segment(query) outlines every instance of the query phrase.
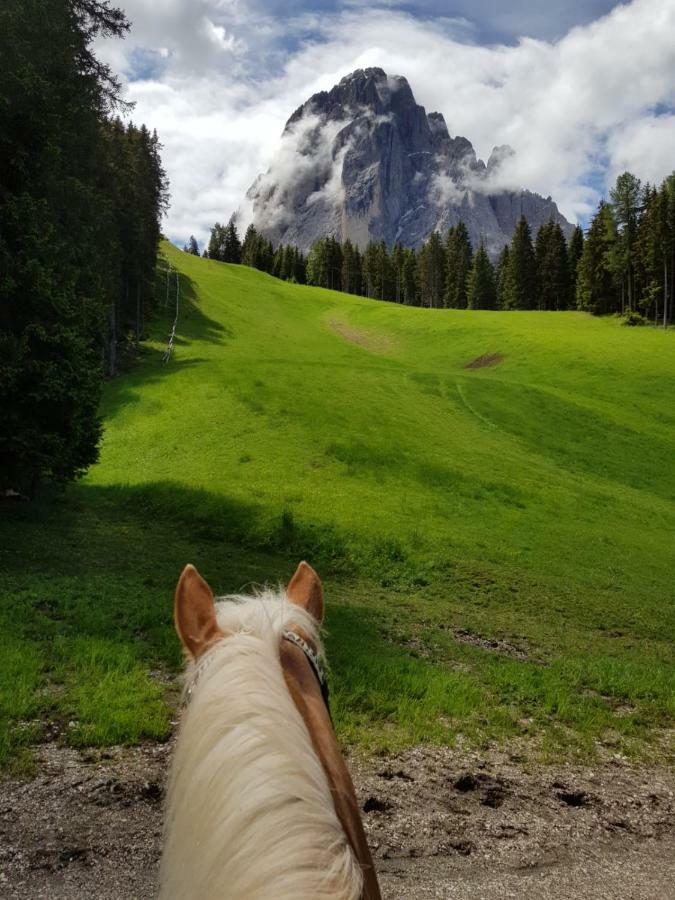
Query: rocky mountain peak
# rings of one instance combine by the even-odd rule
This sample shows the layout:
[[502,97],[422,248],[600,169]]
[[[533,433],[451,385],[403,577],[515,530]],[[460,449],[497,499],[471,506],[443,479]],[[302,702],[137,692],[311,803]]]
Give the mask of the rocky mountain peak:
[[462,136],[451,136],[442,112],[427,113],[416,101],[408,81],[403,76],[389,76],[381,67],[354,70],[328,91],[316,92],[291,115],[283,131],[281,150],[265,175],[260,176],[249,191],[255,226],[274,242],[294,243],[306,252],[316,239],[330,235],[342,240],[349,238],[363,248],[371,240],[418,247],[434,229],[442,231],[463,220],[475,246],[482,240],[494,257],[509,240],[520,215],[525,213],[534,231],[553,217],[568,231],[572,229],[552,201],[530,192],[498,190],[491,182],[514,151],[508,146],[495,147],[486,165],[478,159],[470,141]]

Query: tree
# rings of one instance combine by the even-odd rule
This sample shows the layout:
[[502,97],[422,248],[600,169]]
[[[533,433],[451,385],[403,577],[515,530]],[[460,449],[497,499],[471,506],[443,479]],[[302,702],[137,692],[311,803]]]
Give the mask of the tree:
[[468,279],[468,286],[467,305],[469,309],[495,309],[497,305],[497,294],[494,270],[482,241],[474,257],[472,266]]
[[616,259],[617,271],[621,278],[622,296],[627,298],[628,308],[634,310],[634,247],[637,234],[637,228],[641,196],[641,181],[631,173],[625,172],[617,178],[615,187],[610,191],[610,196],[614,215],[618,230],[619,239],[616,250]]
[[210,237],[207,250],[209,259],[220,261],[224,261],[224,253],[225,229],[220,223],[216,222],[210,232]]
[[510,253],[509,246],[505,245],[501,251],[497,265],[495,274],[497,290],[497,308],[506,308],[506,298],[509,291],[509,287],[510,267],[509,269]]
[[536,294],[538,310],[563,310],[567,308],[569,293],[568,251],[563,232],[559,224],[552,220],[540,228],[536,238],[535,249],[537,280]]
[[468,301],[468,280],[472,265],[473,257],[473,252],[468,232],[464,223],[460,223],[449,230],[446,246],[446,265],[445,284],[443,300],[446,307],[457,308],[466,308]]
[[122,36],[129,26],[123,12],[97,0],[6,0],[0,7],[0,108],[3,112],[0,133],[0,472],[0,487],[34,493],[43,478],[66,482],[79,477],[97,457],[101,427],[98,409],[104,368],[116,371],[118,340],[130,320],[140,335],[145,307],[154,292],[154,272],[160,217],[168,195],[156,136],[143,127],[126,126],[110,117],[122,104],[117,78],[92,53],[95,38]]
[[443,300],[445,276],[445,252],[438,232],[433,231],[420,250],[417,265],[418,293],[421,305],[434,308],[443,306]]
[[222,237],[222,254],[221,258],[225,262],[239,264],[242,260],[242,247],[236,225],[236,218],[233,214],[229,220],[228,224],[225,228]]
[[568,258],[567,262],[569,291],[568,301],[567,305],[571,308],[576,307],[576,294],[577,272],[578,264],[583,251],[584,241],[584,235],[581,226],[576,225],[572,234],[568,246]]
[[421,304],[417,290],[418,279],[417,274],[417,257],[414,250],[406,248],[404,258],[402,272],[402,303],[412,306]]
[[[261,268],[262,258],[260,237],[254,225],[250,224],[247,229],[242,248],[241,262],[245,265],[255,268]],[[223,244],[223,253],[224,251],[224,242]]]
[[201,256],[198,243],[194,235],[191,235],[187,243],[184,247],[184,251],[188,253],[197,256]]
[[618,311],[620,302],[617,286],[617,269],[614,261],[617,242],[616,225],[611,207],[602,200],[591,222],[577,270],[577,308],[596,314],[600,314]]
[[536,260],[532,240],[530,227],[525,217],[521,217],[516,226],[510,247],[504,288],[504,292],[500,299],[502,307],[508,309],[531,309],[536,308],[536,295],[537,285]]

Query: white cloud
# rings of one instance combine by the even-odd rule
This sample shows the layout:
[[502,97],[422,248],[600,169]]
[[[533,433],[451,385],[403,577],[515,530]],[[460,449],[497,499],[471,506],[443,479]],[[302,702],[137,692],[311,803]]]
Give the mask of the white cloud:
[[480,46],[466,42],[465,25],[421,20],[398,9],[355,8],[321,16],[307,13],[281,21],[248,9],[237,0],[167,0],[121,0],[136,26],[127,42],[106,43],[103,52],[117,69],[130,71],[133,49],[154,50],[163,67],[148,79],[129,82],[128,97],[137,103],[134,118],[158,129],[171,182],[172,206],[166,227],[169,234],[182,241],[193,231],[202,241],[214,219],[226,220],[257,175],[266,171],[278,148],[283,125],[290,113],[313,92],[329,88],[352,69],[373,65],[408,78],[418,103],[444,114],[451,134],[467,136],[485,160],[495,144],[510,144],[518,153],[499,169],[500,184],[527,187],[553,197],[569,219],[586,215],[598,201],[598,185],[625,169],[656,182],[675,168],[673,107],[675,100],[675,0],[635,0],[587,26],[575,28],[557,42],[524,39],[514,46]]

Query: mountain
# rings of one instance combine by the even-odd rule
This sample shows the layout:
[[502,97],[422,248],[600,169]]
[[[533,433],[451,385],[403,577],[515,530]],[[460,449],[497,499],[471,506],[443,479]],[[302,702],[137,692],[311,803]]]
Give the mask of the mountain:
[[518,217],[525,215],[535,232],[552,218],[569,234],[572,228],[552,200],[528,191],[499,189],[499,174],[514,152],[509,146],[495,147],[487,163],[477,158],[471,142],[463,136],[451,137],[441,113],[428,113],[416,101],[405,77],[387,75],[380,67],[353,71],[329,91],[317,93],[296,110],[286,124],[278,153],[266,174],[259,176],[247,193],[256,227],[272,241],[296,244],[305,252],[321,236],[350,239],[362,248],[371,240],[419,247],[435,228],[441,232],[463,220],[476,247],[482,239],[493,258],[511,238]]

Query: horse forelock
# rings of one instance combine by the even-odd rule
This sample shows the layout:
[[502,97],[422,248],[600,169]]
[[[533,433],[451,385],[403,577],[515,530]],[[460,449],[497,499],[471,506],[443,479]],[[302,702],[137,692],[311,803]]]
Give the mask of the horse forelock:
[[[359,898],[361,889],[361,872],[335,812],[327,777],[316,755],[307,728],[288,691],[278,655],[283,630],[299,626],[322,654],[317,623],[307,612],[289,601],[283,592],[266,592],[255,597],[223,597],[216,605],[218,624],[229,635],[209,650],[210,664],[202,670],[183,717],[172,766],[168,792],[161,897],[173,900],[197,896],[206,900],[225,897],[270,898],[285,900],[301,898]],[[187,665],[185,684],[190,685],[199,671],[200,663]]]

